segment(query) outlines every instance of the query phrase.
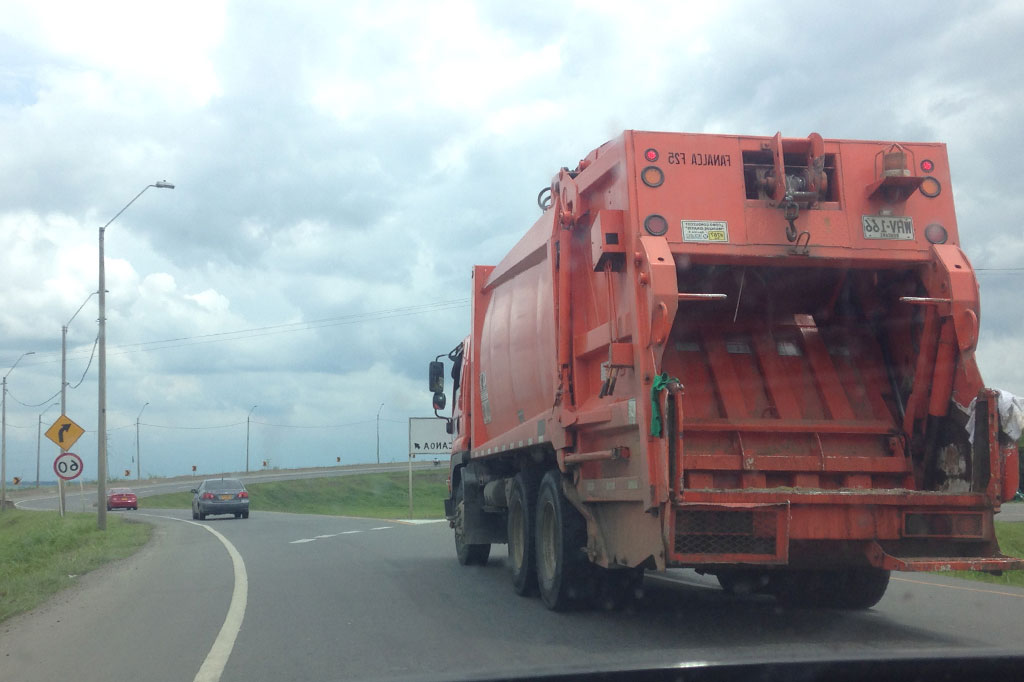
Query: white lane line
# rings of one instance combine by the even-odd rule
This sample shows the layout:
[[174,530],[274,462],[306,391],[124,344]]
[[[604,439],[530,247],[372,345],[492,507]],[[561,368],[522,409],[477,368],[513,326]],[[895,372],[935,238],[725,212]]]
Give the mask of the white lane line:
[[314,538],[315,539],[324,539],[329,538],[336,537],[337,534],[322,534],[324,535],[319,535]]
[[391,526],[381,526],[383,527],[377,527],[369,529],[372,531],[390,529],[393,527]]
[[234,575],[234,586],[230,603],[224,622],[212,646],[198,672],[192,682],[219,682],[231,653],[243,621],[247,604],[248,585],[246,568],[242,556],[228,539],[218,531],[207,525],[173,517],[142,513],[141,515],[158,517],[191,524],[205,529],[211,533],[222,543],[232,560]]
[[293,541],[292,541],[288,544],[300,544],[305,543],[314,542],[316,538],[307,538],[305,539],[301,539]]
[[361,530],[351,530],[347,531],[344,531],[338,534],[341,535],[354,534],[364,532]]
[[432,524],[446,522],[448,519],[396,519],[395,522],[407,525],[419,525]]

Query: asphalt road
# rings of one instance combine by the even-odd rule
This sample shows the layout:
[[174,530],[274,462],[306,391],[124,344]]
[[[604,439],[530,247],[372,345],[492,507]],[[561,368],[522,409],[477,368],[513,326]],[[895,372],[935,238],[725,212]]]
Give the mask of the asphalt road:
[[503,547],[497,547],[487,567],[460,567],[455,560],[451,532],[445,523],[422,524],[350,518],[254,512],[250,519],[215,518],[201,523],[192,521],[187,510],[122,512],[156,524],[154,541],[132,558],[83,577],[77,587],[58,596],[44,607],[0,625],[0,675],[5,681],[222,680],[227,682],[332,680],[427,677],[432,679],[520,670],[759,658],[876,655],[885,652],[1021,651],[1024,590],[922,574],[897,574],[880,605],[866,612],[781,609],[770,598],[726,595],[713,581],[684,570],[646,577],[643,599],[624,611],[548,612],[537,598],[518,598],[511,589]]

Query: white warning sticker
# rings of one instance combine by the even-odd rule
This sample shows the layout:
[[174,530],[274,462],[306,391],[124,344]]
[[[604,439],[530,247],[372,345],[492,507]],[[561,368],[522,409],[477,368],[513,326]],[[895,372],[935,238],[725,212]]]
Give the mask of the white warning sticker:
[[681,224],[684,241],[691,242],[726,243],[729,241],[727,221],[698,221],[682,220]]

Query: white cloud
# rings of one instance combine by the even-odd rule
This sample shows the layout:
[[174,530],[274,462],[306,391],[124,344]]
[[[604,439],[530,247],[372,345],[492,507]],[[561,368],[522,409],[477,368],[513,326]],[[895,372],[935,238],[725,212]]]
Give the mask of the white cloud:
[[[1019,267],[1024,248],[1018,217],[1024,207],[1024,181],[1013,171],[1022,141],[1014,115],[1024,107],[1016,42],[1024,20],[1016,3],[978,3],[937,12],[928,3],[793,6],[689,2],[579,1],[556,12],[544,3],[414,2],[373,3],[183,2],[171,6],[133,3],[9,2],[0,35],[0,281],[0,361],[36,349],[13,376],[12,395],[29,404],[42,401],[59,387],[59,329],[97,287],[97,230],[144,186],[163,178],[178,184],[174,192],[148,192],[119,217],[107,234],[109,405],[112,448],[127,456],[134,451],[134,417],[147,401],[143,437],[152,473],[176,473],[200,455],[202,470],[244,465],[244,415],[257,403],[253,450],[279,463],[313,461],[340,446],[351,461],[366,460],[376,447],[373,418],[381,401],[391,422],[381,441],[387,458],[403,457],[403,418],[430,412],[423,377],[426,362],[461,341],[469,322],[468,306],[456,304],[411,315],[415,306],[469,298],[471,265],[496,263],[539,215],[534,197],[556,172],[627,128],[802,136],[815,129],[827,137],[928,138],[948,141],[959,225],[966,249],[977,267]],[[983,309],[979,361],[989,383],[1021,392],[1019,274],[982,275]],[[90,358],[97,318],[94,296],[70,327],[69,379],[77,383]],[[35,409],[12,403],[12,463],[33,460]],[[95,360],[84,383],[69,396],[69,413],[86,428],[96,428]],[[349,424],[342,429],[287,429],[269,424]],[[897,40],[881,40],[892,26],[916,26]],[[82,454],[95,456],[95,434],[86,434]]]

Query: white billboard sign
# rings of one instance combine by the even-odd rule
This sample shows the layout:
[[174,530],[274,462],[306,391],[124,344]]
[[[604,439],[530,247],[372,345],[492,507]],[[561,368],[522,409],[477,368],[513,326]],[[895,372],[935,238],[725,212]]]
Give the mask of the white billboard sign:
[[411,458],[420,455],[447,455],[451,454],[452,436],[446,432],[446,426],[447,420],[433,417],[426,418],[409,418],[409,451]]

